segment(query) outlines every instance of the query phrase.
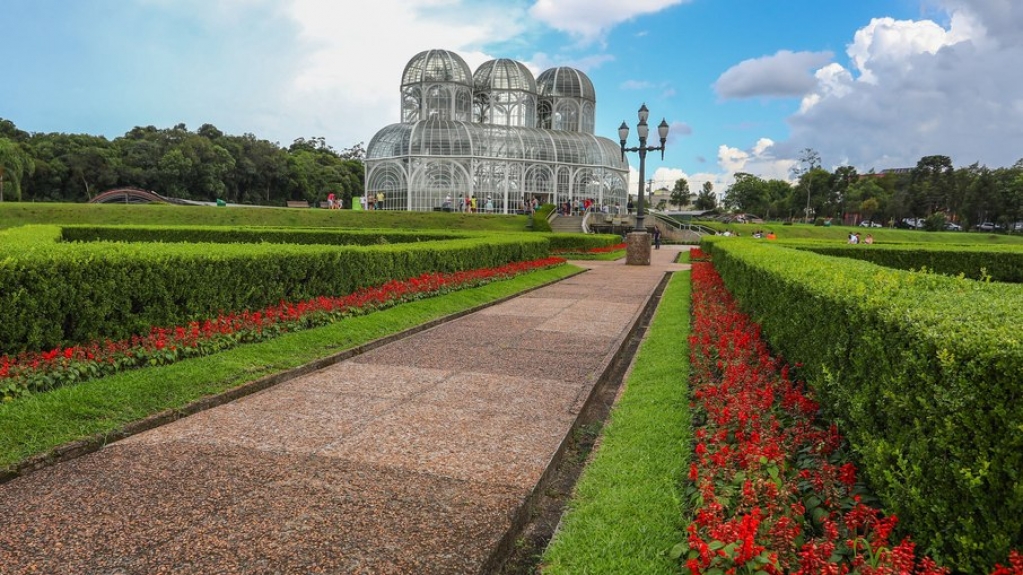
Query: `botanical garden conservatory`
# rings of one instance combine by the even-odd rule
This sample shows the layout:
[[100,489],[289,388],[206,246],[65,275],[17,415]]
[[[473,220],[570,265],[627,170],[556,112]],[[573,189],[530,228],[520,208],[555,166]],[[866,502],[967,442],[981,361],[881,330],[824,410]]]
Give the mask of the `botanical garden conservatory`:
[[366,193],[372,199],[383,193],[383,209],[427,211],[446,208],[461,209],[466,197],[475,197],[480,212],[489,206],[496,213],[513,213],[535,197],[541,204],[590,199],[597,205],[626,204],[628,167],[618,142],[594,135],[596,96],[592,82],[583,72],[566,66],[548,69],[536,77],[521,63],[510,59],[495,59],[482,64],[473,74],[461,56],[446,50],[427,50],[415,56],[405,67],[401,83],[401,122],[384,127],[371,139],[366,152]]

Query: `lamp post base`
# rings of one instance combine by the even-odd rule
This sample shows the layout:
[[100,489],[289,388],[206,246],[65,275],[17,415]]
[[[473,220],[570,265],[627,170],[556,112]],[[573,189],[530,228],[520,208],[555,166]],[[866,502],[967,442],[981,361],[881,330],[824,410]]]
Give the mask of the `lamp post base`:
[[651,235],[644,231],[632,232],[626,235],[626,265],[650,265],[651,261]]

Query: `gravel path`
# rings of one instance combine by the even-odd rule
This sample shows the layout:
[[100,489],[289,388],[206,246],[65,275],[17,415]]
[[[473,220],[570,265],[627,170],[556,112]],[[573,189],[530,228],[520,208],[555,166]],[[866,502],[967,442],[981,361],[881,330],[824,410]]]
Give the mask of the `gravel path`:
[[514,534],[529,501],[601,377],[611,363],[666,271],[684,268],[670,263],[678,250],[667,246],[653,252],[652,266],[627,266],[622,262],[581,262],[589,271],[238,400],[109,445],[100,451],[25,475],[0,486],[0,574],[141,575],[163,574],[484,573],[493,568],[497,550]]

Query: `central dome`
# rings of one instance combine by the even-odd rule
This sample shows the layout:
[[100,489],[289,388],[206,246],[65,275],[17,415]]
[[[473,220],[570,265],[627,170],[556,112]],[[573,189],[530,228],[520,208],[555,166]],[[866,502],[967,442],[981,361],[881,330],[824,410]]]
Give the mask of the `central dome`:
[[536,82],[532,74],[524,64],[510,59],[497,59],[482,63],[473,75],[474,89],[478,92],[482,92],[514,90],[535,93],[537,89]]

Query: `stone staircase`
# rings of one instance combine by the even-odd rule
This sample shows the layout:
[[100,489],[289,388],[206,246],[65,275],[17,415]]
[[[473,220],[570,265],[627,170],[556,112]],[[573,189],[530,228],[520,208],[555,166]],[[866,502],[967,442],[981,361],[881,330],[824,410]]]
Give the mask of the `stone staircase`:
[[550,221],[551,226],[553,233],[583,233],[583,216],[565,216],[559,215]]

